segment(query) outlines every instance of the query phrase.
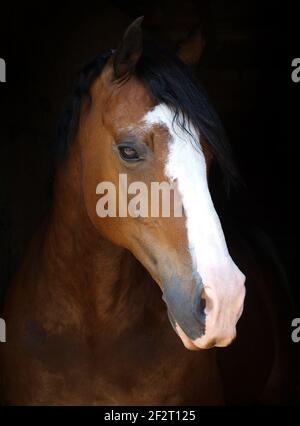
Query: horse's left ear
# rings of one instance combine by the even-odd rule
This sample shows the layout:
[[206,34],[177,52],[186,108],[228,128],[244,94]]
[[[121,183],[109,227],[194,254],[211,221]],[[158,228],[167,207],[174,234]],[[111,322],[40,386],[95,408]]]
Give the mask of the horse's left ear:
[[177,56],[185,63],[189,65],[194,65],[198,63],[201,57],[205,47],[206,42],[200,29],[197,29],[190,34],[179,46],[179,48],[177,51]]
[[113,65],[114,71],[114,75],[116,79],[120,79],[126,75],[132,73],[142,53],[143,47],[143,38],[141,26],[144,17],[142,16],[131,23],[125,32],[123,39],[120,45],[114,54]]

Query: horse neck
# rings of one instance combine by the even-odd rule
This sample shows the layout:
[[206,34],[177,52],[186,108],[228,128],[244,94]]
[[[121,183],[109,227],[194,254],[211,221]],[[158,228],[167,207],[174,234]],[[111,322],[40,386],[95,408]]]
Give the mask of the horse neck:
[[[61,166],[58,172],[54,192],[54,199],[51,217],[47,228],[43,246],[41,272],[43,287],[47,287],[46,294],[51,293],[51,299],[56,301],[56,306],[60,306],[65,303],[69,305],[61,308],[60,316],[71,311],[79,313],[75,315],[74,322],[90,321],[94,328],[104,322],[109,324],[115,321],[114,328],[126,327],[141,315],[145,301],[145,290],[153,287],[152,281],[145,270],[127,250],[119,247],[99,236],[89,219],[84,206],[84,201],[81,186],[81,179],[80,168],[81,164],[79,151],[74,148],[65,164]],[[146,282],[141,286],[141,281]]]

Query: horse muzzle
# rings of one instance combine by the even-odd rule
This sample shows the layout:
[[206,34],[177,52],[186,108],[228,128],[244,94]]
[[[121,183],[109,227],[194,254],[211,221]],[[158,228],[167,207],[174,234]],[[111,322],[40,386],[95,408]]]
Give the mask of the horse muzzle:
[[173,276],[172,281],[164,283],[163,290],[163,299],[167,305],[169,318],[174,329],[186,348],[192,350],[207,349],[213,347],[224,347],[229,345],[236,337],[236,325],[242,313],[245,295],[245,277],[236,267],[230,283],[225,282],[212,282],[208,284],[204,284],[199,276],[190,283]]

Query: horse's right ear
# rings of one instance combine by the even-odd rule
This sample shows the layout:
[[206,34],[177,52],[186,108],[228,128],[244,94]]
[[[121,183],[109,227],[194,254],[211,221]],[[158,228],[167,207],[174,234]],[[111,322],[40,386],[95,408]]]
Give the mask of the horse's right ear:
[[135,67],[142,53],[143,47],[143,38],[141,26],[144,17],[142,16],[131,23],[125,32],[123,39],[120,45],[114,54],[113,60],[114,78],[119,79],[127,75],[133,73]]

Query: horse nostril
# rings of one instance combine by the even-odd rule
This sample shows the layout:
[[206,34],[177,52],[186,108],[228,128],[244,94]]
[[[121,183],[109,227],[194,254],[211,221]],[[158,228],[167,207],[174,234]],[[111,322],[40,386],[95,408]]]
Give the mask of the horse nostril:
[[205,318],[205,314],[206,302],[205,298],[201,297],[200,302],[200,318],[203,319]]
[[205,315],[206,302],[205,298],[203,296],[203,292],[202,292],[200,297],[201,298],[197,300],[195,308],[195,315],[198,321],[199,321],[203,324],[205,323],[205,319],[206,313]]

